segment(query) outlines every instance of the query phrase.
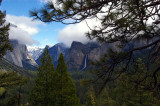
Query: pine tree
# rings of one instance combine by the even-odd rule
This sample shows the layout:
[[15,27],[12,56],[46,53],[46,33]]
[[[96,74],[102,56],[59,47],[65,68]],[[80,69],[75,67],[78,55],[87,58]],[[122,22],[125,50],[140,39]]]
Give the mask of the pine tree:
[[[5,19],[6,13],[1,11],[0,9],[0,57],[1,57],[6,54],[7,49],[8,50],[12,50],[12,48],[9,41],[9,31],[8,33],[10,25],[11,24],[6,24],[5,22],[6,20]],[[0,6],[2,1],[3,0],[0,0]]]
[[6,88],[11,87],[15,85],[21,85],[25,83],[26,81],[27,83],[27,78],[24,78],[23,75],[20,75],[16,72],[11,71],[7,72],[4,72],[0,71],[0,80],[1,78],[0,83],[0,87],[2,87]]
[[[140,106],[146,106],[155,105],[159,105],[160,102],[159,101],[155,94],[152,92],[154,91],[149,91],[145,89],[144,89],[147,84],[144,83],[152,84],[152,80],[151,79],[147,80],[143,80],[147,71],[145,69],[145,65],[140,58],[139,58],[133,66],[132,70],[128,73],[121,74],[121,75],[115,83],[114,81],[115,87],[116,88],[112,88],[108,91],[110,92],[109,96],[115,101],[116,101],[116,105],[121,106]],[[134,82],[139,82],[140,84],[138,85]],[[153,92],[157,92],[158,91],[156,91]],[[109,105],[114,105],[112,104],[111,104]]]
[[[159,28],[160,21],[159,14],[160,10],[159,5],[160,7],[160,2],[157,0],[56,0],[56,4],[51,1],[45,4],[45,7],[38,10],[34,10],[29,13],[35,19],[40,20],[44,22],[60,22],[64,24],[74,24],[86,21],[87,24],[87,19],[96,19],[99,23],[89,30],[86,34],[89,39],[95,39],[102,42],[109,43],[115,43],[119,48],[125,47],[127,43],[131,43],[135,41],[141,41],[145,39],[147,41],[152,39],[152,42],[148,44],[139,46],[133,46],[136,48],[130,48],[122,53],[119,53],[119,49],[116,49],[105,63],[99,62],[99,66],[104,69],[102,74],[100,75],[98,79],[102,79],[104,83],[101,90],[103,89],[107,82],[117,79],[122,73],[129,71],[129,67],[136,58],[134,57],[134,53],[141,50],[152,48],[152,52],[148,52],[148,57],[147,63],[148,61],[147,67],[151,67],[154,63],[150,60],[154,60],[159,59],[157,55],[159,55],[160,47],[160,37],[159,39],[160,27]],[[155,86],[151,89],[157,89],[160,83],[157,79],[158,74],[160,71],[160,65],[154,70],[154,75],[150,75],[154,77]],[[121,64],[125,64],[122,71],[117,72],[116,68]],[[73,21],[66,21],[70,19]],[[157,48],[154,51],[153,48]],[[117,76],[114,76],[116,72]],[[89,24],[86,25],[89,26]],[[105,79],[102,78],[104,78],[105,75]]]
[[91,86],[90,88],[89,86],[87,97],[87,101],[86,106],[95,106],[96,102],[95,101],[96,96],[95,98],[94,88]]
[[41,59],[41,65],[38,67],[37,72],[38,70],[37,75],[37,76],[35,80],[35,84],[33,89],[31,93],[29,98],[30,104],[31,105],[35,106],[39,105],[44,106],[49,106],[50,104],[50,106],[54,104],[53,97],[54,99],[53,95],[54,91],[53,93],[54,85],[53,87],[54,83],[54,65],[52,64],[53,60],[52,59],[48,53],[48,48],[45,48],[43,55],[43,57]]
[[69,73],[67,71],[67,67],[64,60],[63,54],[61,53],[58,60],[58,64],[56,69],[55,78],[56,83],[55,85],[56,89],[55,89],[56,91],[55,98],[56,96],[55,101],[56,101],[55,106],[78,106],[79,104],[79,100],[76,95],[76,88],[74,83],[69,75]]
[[18,103],[18,99],[19,101],[20,104],[20,97],[21,99],[20,95],[19,98],[18,98],[17,94],[18,95],[17,87],[21,86],[27,83],[28,79],[29,78],[26,78],[21,75],[20,75],[16,72],[11,71],[7,72],[4,72],[0,71],[0,105],[2,106],[17,105]]

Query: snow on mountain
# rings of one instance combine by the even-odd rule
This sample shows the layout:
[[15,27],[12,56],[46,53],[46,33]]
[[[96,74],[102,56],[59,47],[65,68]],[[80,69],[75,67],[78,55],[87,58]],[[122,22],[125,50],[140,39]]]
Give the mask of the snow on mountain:
[[31,55],[34,60],[37,60],[42,53],[43,53],[44,47],[28,47],[28,51],[30,55]]
[[[28,46],[27,48],[29,53],[35,61],[36,60],[37,60],[41,54],[42,54],[45,47],[32,47]],[[47,45],[45,46],[49,48],[48,49],[52,47],[52,45]]]

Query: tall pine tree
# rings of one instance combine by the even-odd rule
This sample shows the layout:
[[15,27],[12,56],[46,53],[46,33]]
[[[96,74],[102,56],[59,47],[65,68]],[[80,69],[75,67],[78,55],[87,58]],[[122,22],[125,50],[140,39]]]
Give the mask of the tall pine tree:
[[54,99],[53,95],[53,91],[54,87],[53,88],[54,82],[54,65],[52,64],[53,60],[52,59],[48,53],[48,48],[45,48],[43,55],[43,57],[41,59],[41,65],[39,66],[37,70],[38,70],[37,76],[35,80],[35,84],[33,89],[31,93],[29,98],[30,104],[31,105],[36,106],[38,105],[43,106],[47,106],[52,105],[54,104],[53,97]]
[[76,89],[75,85],[73,81],[69,75],[69,73],[67,71],[67,67],[64,60],[63,54],[61,53],[58,60],[58,63],[55,73],[56,89],[55,88],[56,92],[55,97],[56,97],[55,100],[56,101],[55,106],[78,106],[79,104],[79,100],[76,95]]
[[[12,50],[12,48],[9,41],[9,31],[8,33],[10,25],[11,24],[6,24],[5,22],[6,20],[5,19],[6,13],[1,11],[0,9],[0,57],[1,57],[6,54],[7,49],[8,50]],[[0,0],[0,6],[2,1],[3,0]]]

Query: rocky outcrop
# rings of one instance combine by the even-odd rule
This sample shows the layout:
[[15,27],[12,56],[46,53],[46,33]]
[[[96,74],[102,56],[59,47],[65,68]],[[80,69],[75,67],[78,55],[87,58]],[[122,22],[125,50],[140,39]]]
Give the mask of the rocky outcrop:
[[12,53],[11,51],[7,51],[7,53],[4,57],[4,58],[18,66],[29,69],[29,68],[33,68],[38,66],[37,64],[29,54],[27,49],[26,45],[22,44],[18,44],[20,43],[16,40],[10,40],[10,42],[13,48]]
[[73,42],[70,49],[69,49],[68,53],[66,57],[66,62],[69,70],[70,69],[75,70],[79,69],[82,64],[84,56],[85,56],[85,53],[86,55],[88,51],[86,47],[82,43],[78,42]]
[[[128,43],[121,48],[118,47],[119,42],[111,43],[102,43],[92,42],[85,44],[79,43],[81,42],[75,42],[77,41],[72,42],[71,46],[70,48],[66,48],[62,43],[57,44],[49,49],[49,53],[51,56],[53,60],[54,65],[56,66],[57,64],[58,58],[60,53],[62,53],[64,54],[66,65],[67,63],[68,70],[75,70],[73,71],[80,70],[86,70],[88,68],[90,60],[91,61],[98,61],[103,55],[107,53],[109,49],[111,49],[117,51],[127,51],[137,47],[140,47],[148,44],[154,41],[151,41],[156,39],[153,39],[149,41],[145,40],[133,40],[133,41]],[[147,51],[145,50],[141,50],[143,51],[138,51],[134,52],[135,56],[138,56],[145,53]],[[38,60],[35,61],[39,64],[40,64],[40,58],[43,56],[41,55]]]
[[[102,55],[106,53],[109,48],[113,48],[114,50],[115,46],[116,45],[103,43],[92,42],[85,44],[83,44],[79,42],[74,41],[71,45],[71,47],[70,48],[66,48],[64,44],[60,43],[57,44],[50,48],[49,49],[49,53],[52,59],[53,59],[53,63],[56,67],[58,61],[59,55],[60,53],[64,53],[62,54],[64,55],[66,64],[67,64],[68,70],[75,70],[73,71],[80,70],[86,70],[89,64],[87,64],[91,61],[98,61]],[[40,58],[41,58],[43,54],[35,61],[40,65],[41,64],[40,62]]]
[[33,75],[34,74],[30,73],[31,72],[27,70],[12,63],[4,58],[0,58],[0,70],[4,72],[11,71],[11,70],[20,74],[22,74],[26,76],[33,77]]
[[37,60],[39,57],[43,52],[44,48],[36,47],[32,47],[34,48],[28,48],[28,51],[30,55],[31,55],[34,60]]
[[[68,49],[63,43],[59,43],[49,48],[49,53],[50,55],[53,60],[53,64],[56,66],[58,62],[59,54],[62,53],[63,53],[64,57],[66,57]],[[43,55],[43,52],[36,61],[38,65],[42,64],[40,62],[40,60]]]
[[66,57],[66,62],[69,70],[85,70],[88,66],[89,61],[98,61],[103,54],[107,52],[107,50],[111,47],[109,46],[113,47],[111,45],[103,43],[103,44],[98,43],[94,42],[86,43],[88,44],[83,44],[79,42],[73,42],[70,49],[69,48],[68,53]]
[[116,50],[116,51],[120,51],[120,50],[117,46],[118,43],[117,42],[115,43],[104,43],[92,42],[85,44],[83,44],[79,42],[73,42],[70,49],[69,48],[68,53],[66,57],[66,62],[69,70],[86,70],[89,65],[89,62],[92,61],[98,61],[103,55],[107,53],[109,49]]

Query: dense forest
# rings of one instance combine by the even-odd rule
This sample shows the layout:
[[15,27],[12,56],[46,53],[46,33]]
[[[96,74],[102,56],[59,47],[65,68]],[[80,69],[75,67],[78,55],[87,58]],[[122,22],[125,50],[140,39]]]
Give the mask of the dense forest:
[[[75,24],[90,18],[95,18],[101,22],[101,26],[97,26],[86,34],[88,38],[96,40],[105,43],[111,43],[118,42],[116,46],[120,49],[115,50],[111,49],[97,61],[89,62],[92,67],[84,71],[67,70],[67,66],[63,54],[61,53],[58,60],[57,66],[53,66],[53,61],[48,52],[48,48],[46,46],[40,61],[41,62],[36,71],[27,70],[25,73],[20,73],[10,68],[4,71],[4,69],[0,68],[0,106],[14,106],[18,105],[31,106],[159,106],[160,104],[160,61],[159,57],[160,43],[159,35],[160,13],[160,2],[157,0],[123,0],[125,1],[116,0],[57,0],[57,3],[62,6],[58,7],[54,3],[50,2],[46,3],[42,9],[32,10],[31,9],[30,14],[33,18],[47,23],[52,22],[60,22],[66,24]],[[10,24],[6,24],[5,19],[6,13],[0,10],[0,59],[6,54],[7,50],[13,50],[9,42],[9,30]],[[137,47],[125,49],[125,45],[134,40],[139,41],[147,41],[147,45],[140,45]],[[66,23],[67,19],[72,19],[71,23]],[[151,24],[147,21],[152,19]],[[102,16],[97,15],[99,14],[103,14]],[[2,0],[0,0],[1,5]]]

